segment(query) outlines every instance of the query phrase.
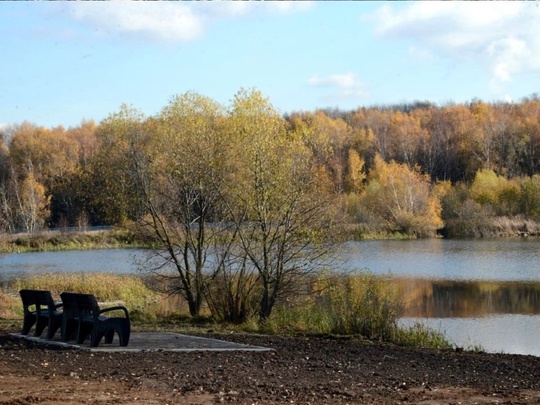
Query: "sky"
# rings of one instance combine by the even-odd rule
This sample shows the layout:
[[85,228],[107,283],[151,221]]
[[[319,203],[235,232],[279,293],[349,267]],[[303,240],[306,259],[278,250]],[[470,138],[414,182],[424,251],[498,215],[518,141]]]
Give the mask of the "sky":
[[45,127],[76,127],[84,120],[100,121],[127,104],[139,109],[146,116],[156,115],[177,95],[190,91],[209,97],[226,106],[242,88],[260,90],[281,113],[331,108],[350,110],[363,106],[384,105],[426,100],[438,104],[463,103],[478,99],[489,102],[520,100],[540,91],[540,0],[526,2],[457,2],[315,1],[238,2],[226,1],[202,2],[137,2],[121,1],[99,2],[0,2],[0,127],[28,122]]

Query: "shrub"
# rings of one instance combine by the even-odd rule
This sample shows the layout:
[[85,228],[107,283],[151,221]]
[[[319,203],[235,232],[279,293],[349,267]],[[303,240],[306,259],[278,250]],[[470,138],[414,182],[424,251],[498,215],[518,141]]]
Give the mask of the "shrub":
[[397,326],[397,322],[402,307],[398,297],[397,291],[393,286],[382,279],[366,273],[354,275],[341,275],[324,278],[318,283],[320,287],[316,302],[330,323],[330,332],[336,334],[360,334],[369,338],[383,340],[392,340]]

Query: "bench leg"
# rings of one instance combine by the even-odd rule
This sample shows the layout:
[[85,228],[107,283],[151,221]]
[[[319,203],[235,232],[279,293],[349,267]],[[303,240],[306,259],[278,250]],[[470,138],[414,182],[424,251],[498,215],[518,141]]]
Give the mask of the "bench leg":
[[23,327],[21,333],[23,335],[28,335],[32,327],[36,322],[36,315],[34,314],[30,316],[30,315],[24,317],[23,323]]
[[82,322],[80,322],[76,340],[77,345],[78,344],[82,344],[88,335],[92,333],[92,331],[93,325]]
[[48,318],[42,317],[37,317],[37,319],[34,336],[36,337],[40,337],[42,334],[44,330],[48,325]]

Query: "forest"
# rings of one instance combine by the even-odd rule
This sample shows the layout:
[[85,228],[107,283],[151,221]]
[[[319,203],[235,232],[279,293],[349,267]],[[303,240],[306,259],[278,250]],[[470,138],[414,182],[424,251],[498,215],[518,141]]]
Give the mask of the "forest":
[[[534,95],[513,103],[473,101],[462,104],[436,105],[427,101],[381,106],[362,107],[349,111],[329,109],[281,114],[260,91],[240,89],[230,105],[221,105],[208,97],[192,92],[173,96],[156,116],[147,116],[132,106],[124,105],[100,122],[82,121],[80,126],[47,128],[27,121],[0,130],[0,233],[33,232],[50,228],[122,225],[158,219],[165,212],[197,218],[204,213],[209,224],[219,221],[253,221],[263,215],[308,201],[303,215],[314,215],[312,210],[326,208],[324,217],[355,238],[384,237],[399,235],[406,237],[428,237],[439,235],[450,237],[506,236],[537,234],[540,217],[540,98]],[[268,202],[264,212],[253,210]]]

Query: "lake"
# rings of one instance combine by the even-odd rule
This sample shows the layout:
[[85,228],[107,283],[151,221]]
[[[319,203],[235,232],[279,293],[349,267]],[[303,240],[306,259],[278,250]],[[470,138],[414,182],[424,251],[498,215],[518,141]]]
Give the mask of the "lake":
[[420,322],[445,334],[448,339],[458,346],[471,349],[479,345],[486,351],[540,356],[540,264],[540,238],[520,238],[519,239],[463,240],[430,239],[422,240],[348,242],[339,256],[344,269],[367,269],[376,274],[389,276],[400,287],[405,307],[405,313],[401,323],[408,326]]
[[[472,348],[479,345],[489,352],[500,352],[540,356],[540,248],[540,240],[535,238],[474,240],[453,240],[435,239],[400,241],[374,241],[350,242],[341,246],[336,265],[339,269],[352,271],[366,269],[376,274],[387,277],[399,286],[405,307],[405,313],[400,322],[405,325],[421,322],[445,334],[448,339],[459,347]],[[4,284],[13,278],[40,273],[73,272],[108,272],[124,274],[137,272],[137,262],[145,256],[143,251],[126,249],[7,254],[0,255],[0,284]]]

